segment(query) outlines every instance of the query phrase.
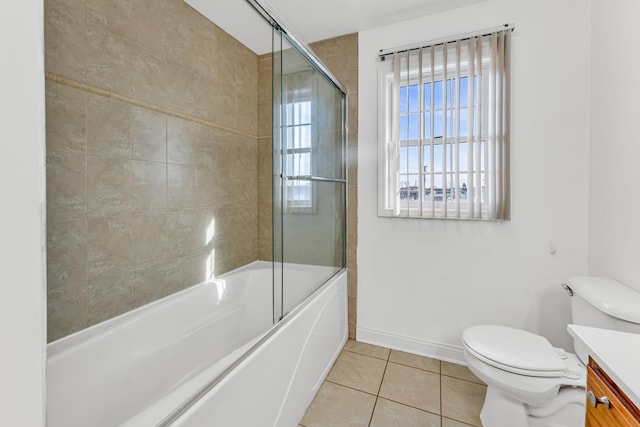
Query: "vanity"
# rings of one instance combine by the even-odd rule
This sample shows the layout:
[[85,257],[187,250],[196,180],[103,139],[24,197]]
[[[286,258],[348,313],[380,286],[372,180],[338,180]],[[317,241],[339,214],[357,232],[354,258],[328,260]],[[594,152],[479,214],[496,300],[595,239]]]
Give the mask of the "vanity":
[[576,325],[569,325],[567,329],[570,335],[575,338],[576,353],[588,355],[589,362],[587,368],[586,419],[584,424],[588,427],[640,427],[640,334],[615,331]]

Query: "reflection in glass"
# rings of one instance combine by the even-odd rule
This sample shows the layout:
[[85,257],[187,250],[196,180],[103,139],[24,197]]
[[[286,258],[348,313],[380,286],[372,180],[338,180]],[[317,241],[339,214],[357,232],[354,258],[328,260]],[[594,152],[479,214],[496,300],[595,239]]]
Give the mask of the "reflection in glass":
[[[283,46],[277,57],[278,67],[274,67],[274,87],[281,102],[274,101],[274,137],[273,142],[274,188],[283,188],[281,196],[274,195],[274,246],[280,250],[274,254],[274,301],[274,318],[275,322],[286,315],[288,308],[299,303],[345,265],[345,207],[346,191],[345,187],[344,132],[344,94],[339,90],[321,73],[313,67],[299,51],[288,44],[286,35],[282,34]],[[411,122],[418,122],[417,115],[412,119],[408,117],[404,126],[405,132],[417,138],[419,132]],[[318,266],[317,274],[300,276],[300,267]],[[408,101],[406,89],[404,97]]]

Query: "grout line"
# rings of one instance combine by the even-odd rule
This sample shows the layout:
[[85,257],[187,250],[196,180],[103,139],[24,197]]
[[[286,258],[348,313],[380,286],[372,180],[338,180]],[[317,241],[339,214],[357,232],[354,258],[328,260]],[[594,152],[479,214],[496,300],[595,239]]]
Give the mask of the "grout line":
[[[413,366],[391,361],[390,359],[391,351],[389,351],[386,361],[385,367],[377,394],[370,393],[359,389],[326,379],[324,380],[333,384],[376,397],[372,411],[367,426],[370,427],[373,420],[373,416],[378,403],[379,399],[384,399],[394,403],[434,415],[439,417],[442,423],[442,419],[448,419],[469,427],[475,427],[475,426],[443,415],[442,412],[443,403],[442,398],[442,376],[478,385],[487,385],[464,379],[453,376],[435,372]],[[389,363],[395,363],[398,365],[418,369],[422,371],[434,374],[438,374],[440,377],[440,382],[439,386],[440,390],[440,413],[436,413],[402,402],[390,398],[379,396]],[[344,351],[378,360],[386,360],[342,348],[342,351]]]
[[391,351],[388,352],[387,358],[385,362],[385,366],[376,395],[376,400],[375,400],[373,409],[371,413],[368,425],[370,427],[378,400],[380,397],[380,393],[382,385],[383,384],[386,372],[389,362]]
[[[181,113],[164,107],[139,101],[117,93],[113,92],[53,73],[45,72],[45,79],[61,85],[63,85],[108,98],[135,106],[171,116],[188,121],[241,136],[258,140],[259,136],[250,134],[224,126],[215,123],[207,120]],[[267,139],[267,136],[262,137]]]
[[[412,368],[431,373],[449,377],[450,378],[468,382],[475,384],[482,385],[487,385],[485,383],[471,380],[448,374],[444,374],[440,371],[438,372],[431,370],[407,364],[396,360],[392,361],[391,362],[390,357],[391,351],[386,358],[384,358],[373,356],[345,348],[344,347],[341,351],[347,352],[380,360],[385,360],[391,363],[403,366]],[[432,359],[437,361],[442,362],[440,359],[432,358],[425,356],[415,355],[417,356]],[[389,349],[392,351],[394,349]]]
[[398,365],[411,368],[420,370],[426,372],[434,374],[441,375],[441,373],[426,369],[403,363],[396,361],[390,361],[389,359],[389,362]]
[[[85,316],[84,321],[84,326],[85,328],[89,327],[89,302],[89,264],[88,260],[89,248],[89,222],[90,218],[89,213],[89,161],[88,152],[87,121],[88,100],[85,96],[83,102],[84,124],[84,151],[82,154],[84,158],[84,178],[85,190],[84,195],[85,199],[83,220],[84,220],[84,268],[84,300],[85,304],[84,311]],[[47,227],[51,224],[47,219]],[[59,90],[55,92],[59,94]]]
[[442,374],[440,375],[444,376],[454,379],[467,382],[473,384],[486,386],[486,384],[482,382],[478,382],[450,375]]
[[376,397],[373,408],[372,409],[371,414],[369,418],[369,422],[368,422],[367,426],[370,427],[373,420],[373,415],[374,415],[377,404],[380,397],[378,396],[376,396]]
[[352,390],[367,394],[371,396],[377,396],[376,394],[358,389],[351,386],[346,385],[333,381],[326,379],[324,381],[332,383],[332,384],[347,388],[351,389]]
[[435,413],[412,405],[395,400],[392,399],[387,397],[378,396],[379,398],[404,406],[424,412],[441,417],[442,417],[442,414]]
[[169,185],[170,187],[169,178],[169,157],[168,148],[169,134],[168,117],[164,117],[165,133],[164,143],[165,153],[165,209],[169,209]]
[[388,357],[383,359],[384,358],[381,358],[358,352],[346,349],[343,348],[341,351],[349,352],[350,353],[368,357],[373,358],[379,360],[388,361]]
[[[440,373],[439,382],[439,405],[440,409],[439,411],[442,419],[443,410],[442,393],[442,373]],[[442,366],[440,366],[441,372],[442,370]]]
[[455,421],[457,423],[464,425],[464,426],[475,427],[477,427],[472,424],[469,424],[465,422],[460,421],[452,418],[448,417],[441,416],[441,418],[450,419],[448,420]]

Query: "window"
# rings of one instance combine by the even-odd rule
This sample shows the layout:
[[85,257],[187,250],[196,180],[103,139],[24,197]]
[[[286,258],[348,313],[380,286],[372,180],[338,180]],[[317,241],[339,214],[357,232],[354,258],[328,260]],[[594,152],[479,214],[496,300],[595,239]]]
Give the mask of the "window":
[[313,181],[294,178],[313,175],[313,160],[312,156],[316,129],[313,128],[314,90],[315,85],[310,72],[302,72],[286,76],[284,83],[285,87],[284,120],[283,119],[284,133],[285,161],[286,191],[285,197],[287,210],[310,211],[313,206],[314,188]]
[[508,109],[509,103],[509,43],[510,30],[486,36],[477,37],[396,53],[381,62],[380,85],[379,214],[383,216],[494,220],[509,219]]

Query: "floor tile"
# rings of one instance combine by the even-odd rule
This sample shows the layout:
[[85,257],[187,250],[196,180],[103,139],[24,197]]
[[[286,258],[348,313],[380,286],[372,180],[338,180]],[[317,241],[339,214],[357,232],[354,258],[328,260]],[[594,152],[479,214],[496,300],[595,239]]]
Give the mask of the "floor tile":
[[479,414],[484,402],[487,387],[465,366],[349,340],[298,427],[338,427],[342,426],[385,427],[411,427],[415,426],[434,427],[481,427]]
[[379,396],[417,408],[434,413],[440,414],[440,375],[432,372],[428,372],[423,370],[389,362],[384,377]]
[[458,421],[443,417],[442,418],[442,427],[470,427],[470,424],[463,423]]
[[480,384],[484,384],[485,383],[481,380],[470,371],[468,367],[461,365],[443,361],[441,363],[441,371],[442,375],[446,375],[452,377],[462,379]]
[[328,382],[324,382],[300,423],[306,427],[368,427],[376,398],[375,396],[332,383]]
[[348,340],[344,347],[344,351],[345,350],[369,356],[381,359],[387,360],[389,356],[390,349],[373,345],[360,342],[352,340]]
[[387,361],[347,351],[343,351],[339,356],[326,379],[332,382],[366,392],[374,394],[378,393]]
[[440,416],[381,398],[378,398],[375,408],[370,427],[441,427]]
[[487,386],[471,382],[446,376],[442,376],[442,415],[449,418],[479,427],[482,425],[479,418],[480,411],[484,402]]
[[389,361],[404,365],[426,370],[437,373],[440,373],[440,362],[439,360],[408,353],[395,350],[391,350]]

